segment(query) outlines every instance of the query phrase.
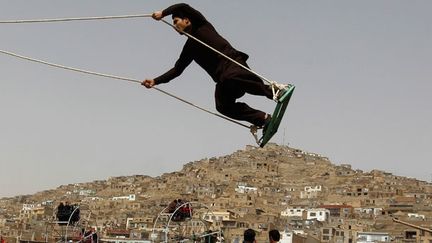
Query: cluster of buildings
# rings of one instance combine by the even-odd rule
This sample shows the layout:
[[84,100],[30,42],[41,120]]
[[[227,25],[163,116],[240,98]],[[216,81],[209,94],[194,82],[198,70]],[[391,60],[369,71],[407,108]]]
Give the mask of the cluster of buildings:
[[[326,157],[283,146],[270,144],[264,148],[247,147],[230,155],[187,163],[179,172],[168,173],[155,178],[141,175],[118,177],[88,183],[72,184],[31,195],[0,199],[0,236],[8,242],[47,242],[63,240],[90,241],[95,239],[87,236],[98,235],[97,241],[118,242],[181,241],[187,239],[194,241],[206,240],[203,235],[215,234],[214,241],[241,242],[244,229],[252,228],[257,231],[257,242],[267,242],[268,230],[277,229],[282,233],[282,242],[338,242],[342,243],[363,242],[431,242],[432,216],[432,184],[427,182],[375,170],[368,172],[352,169],[349,164],[334,165]],[[80,210],[80,222],[76,225],[59,225],[55,216],[57,207],[61,202],[76,205]],[[173,218],[165,209],[174,199],[180,199],[191,204],[193,216],[181,222],[173,222]]]

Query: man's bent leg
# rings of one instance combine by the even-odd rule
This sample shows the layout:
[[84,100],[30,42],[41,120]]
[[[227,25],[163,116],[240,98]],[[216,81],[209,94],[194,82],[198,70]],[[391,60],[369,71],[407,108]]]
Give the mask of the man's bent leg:
[[231,85],[227,85],[230,80],[222,83],[218,83],[216,86],[215,95],[216,109],[222,114],[233,119],[246,121],[251,123],[257,126],[264,126],[265,122],[266,113],[252,108],[246,104],[241,102],[236,102],[236,99],[244,95],[244,91],[240,91]]
[[[236,89],[241,90],[249,94],[261,96],[265,96],[272,100],[273,98],[273,93],[272,89],[270,85],[266,85],[263,80],[254,74],[249,71],[236,66],[230,69],[231,73],[228,78],[232,84],[236,86]],[[244,64],[246,67],[247,65],[245,62]]]

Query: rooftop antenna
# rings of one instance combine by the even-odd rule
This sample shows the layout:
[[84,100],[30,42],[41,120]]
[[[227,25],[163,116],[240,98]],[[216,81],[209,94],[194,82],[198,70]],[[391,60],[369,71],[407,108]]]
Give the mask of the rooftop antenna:
[[285,137],[286,127],[284,127],[283,136],[283,140],[282,144],[285,145],[286,145],[285,142]]
[[285,142],[286,134],[286,128],[285,126],[283,133],[283,140],[282,145],[287,146],[289,149],[289,142]]

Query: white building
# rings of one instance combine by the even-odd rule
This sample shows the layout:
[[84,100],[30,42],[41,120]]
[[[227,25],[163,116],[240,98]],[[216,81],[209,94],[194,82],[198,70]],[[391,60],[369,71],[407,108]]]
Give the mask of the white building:
[[79,191],[79,193],[80,196],[90,196],[95,194],[96,192],[93,190],[89,189],[83,190],[85,189]]
[[307,192],[313,192],[317,191],[315,192],[321,192],[322,190],[322,186],[320,185],[318,185],[313,187],[311,186],[305,186],[304,191]]
[[373,215],[378,216],[376,215],[381,215],[383,210],[382,208],[355,208],[354,211],[358,214],[364,214]]
[[280,237],[280,239],[279,243],[292,243],[293,241],[293,232],[285,230],[286,231],[280,232],[281,239]]
[[120,238],[103,238],[100,240],[104,242],[115,243],[150,243],[153,241],[142,239],[138,239]]
[[203,216],[203,219],[209,222],[218,221],[226,221],[230,220],[230,213],[228,212],[214,212],[212,213],[207,213],[207,214]]
[[238,185],[236,189],[235,187],[235,191],[239,193],[248,193],[252,192],[253,193],[257,193],[257,190],[259,190],[255,187],[251,187],[243,185]]
[[113,201],[122,200],[135,201],[136,199],[136,195],[134,194],[130,194],[132,195],[125,196],[113,197],[112,199]]
[[304,210],[305,212],[305,208],[301,206],[292,206],[294,207],[289,207],[281,212],[281,216],[286,217],[302,217],[303,213]]
[[424,220],[425,219],[425,215],[414,213],[409,213],[406,215],[410,218],[420,219]]
[[304,199],[315,198],[318,196],[319,192],[323,191],[322,190],[322,186],[320,185],[316,185],[318,186],[305,186],[304,191],[301,191],[300,194],[300,198]]
[[49,206],[53,205],[54,201],[52,200],[46,200],[48,201],[44,201],[40,204],[44,206]]
[[23,210],[29,210],[33,209],[37,207],[37,205],[33,204],[23,204],[22,209]]
[[330,211],[327,209],[309,209],[307,210],[306,211],[306,219],[309,220],[316,220],[322,222],[327,221],[327,220],[330,216]]
[[390,237],[389,233],[381,232],[358,232],[357,235],[357,243],[361,243],[380,242],[390,242]]

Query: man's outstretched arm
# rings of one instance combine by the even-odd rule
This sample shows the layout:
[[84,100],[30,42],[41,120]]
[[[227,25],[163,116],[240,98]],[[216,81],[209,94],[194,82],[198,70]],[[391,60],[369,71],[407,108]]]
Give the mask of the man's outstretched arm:
[[193,8],[189,5],[184,3],[178,3],[180,4],[175,4],[163,10],[159,11],[155,11],[152,15],[153,19],[158,20],[160,20],[166,16],[181,12],[185,17],[187,17],[193,21],[191,22],[195,22],[195,24],[200,25],[200,23],[204,23],[206,20],[204,16],[198,11]]
[[182,73],[185,69],[192,61],[191,57],[190,57],[183,52],[182,52],[174,67],[158,77],[154,79],[145,79],[141,84],[148,88],[152,88],[152,87],[161,83],[167,83],[173,79],[181,75]]
[[166,83],[175,78],[179,76],[182,72],[177,70],[176,67],[174,67],[162,75],[154,79],[145,79],[141,84],[145,86],[147,88],[152,88],[152,87],[161,83]]
[[186,7],[186,8],[191,6],[184,3],[178,3],[180,4],[175,4],[163,10],[157,11],[156,11],[152,14],[152,18],[156,20],[160,20],[166,16],[173,14],[176,11],[180,11]]

